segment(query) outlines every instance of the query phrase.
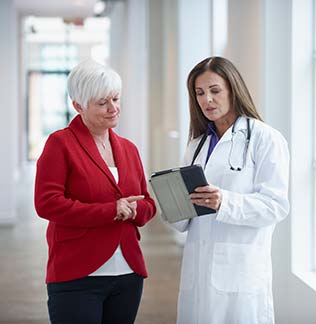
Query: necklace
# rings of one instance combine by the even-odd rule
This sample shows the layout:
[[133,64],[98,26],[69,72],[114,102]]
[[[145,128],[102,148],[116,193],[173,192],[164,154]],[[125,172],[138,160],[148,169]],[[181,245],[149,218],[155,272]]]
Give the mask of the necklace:
[[97,142],[101,145],[104,150],[106,150],[106,143],[98,139],[97,138]]
[[100,144],[105,151],[106,149],[106,142],[104,142],[98,138],[96,137],[94,137],[94,139],[96,143],[96,144]]
[[101,144],[104,150],[106,149],[106,144],[105,143],[100,141]]

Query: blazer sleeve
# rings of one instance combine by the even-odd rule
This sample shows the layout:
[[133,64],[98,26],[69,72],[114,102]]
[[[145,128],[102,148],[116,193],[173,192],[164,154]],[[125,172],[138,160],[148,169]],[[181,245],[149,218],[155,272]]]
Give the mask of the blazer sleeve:
[[37,169],[36,173],[34,198],[35,208],[39,216],[55,223],[66,226],[90,228],[93,227],[103,226],[107,224],[113,223],[116,215],[116,201],[101,203],[86,203],[66,197],[65,193],[67,178],[70,171],[67,150],[62,138],[53,134],[48,139],[46,143],[42,154],[37,163]]
[[289,211],[288,193],[289,171],[289,154],[287,142],[280,133],[276,131],[261,135],[255,150],[255,173],[254,178],[253,193],[245,194],[230,191],[226,190],[222,190],[222,202],[216,217],[217,221],[238,225],[242,225],[256,227],[268,226],[279,222],[287,216]]

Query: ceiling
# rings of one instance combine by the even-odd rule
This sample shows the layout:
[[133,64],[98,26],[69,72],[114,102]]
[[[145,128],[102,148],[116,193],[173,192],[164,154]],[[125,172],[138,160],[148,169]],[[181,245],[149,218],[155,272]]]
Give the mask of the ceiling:
[[84,17],[93,16],[93,7],[97,0],[52,0],[48,1],[42,0],[13,0],[18,12],[22,15],[44,16],[53,17],[79,18]]

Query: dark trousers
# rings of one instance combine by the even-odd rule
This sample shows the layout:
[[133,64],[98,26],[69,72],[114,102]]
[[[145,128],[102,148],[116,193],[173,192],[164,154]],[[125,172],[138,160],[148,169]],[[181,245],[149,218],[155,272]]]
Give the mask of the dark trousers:
[[116,276],[93,276],[65,282],[55,283],[50,283],[47,285],[48,297],[48,307],[51,324],[133,324],[135,320],[141,297],[143,288],[143,277],[134,273],[129,274]]

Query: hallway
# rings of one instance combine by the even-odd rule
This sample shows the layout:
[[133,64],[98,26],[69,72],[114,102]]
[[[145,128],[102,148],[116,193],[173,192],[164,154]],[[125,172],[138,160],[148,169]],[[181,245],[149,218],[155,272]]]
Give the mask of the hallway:
[[[46,304],[45,275],[46,257],[47,251],[45,239],[45,233],[47,222],[37,217],[33,208],[33,176],[34,172],[33,167],[22,177],[23,181],[19,186],[17,194],[17,223],[15,227],[0,227],[0,275],[0,324],[48,324]],[[174,324],[176,317],[176,304],[179,280],[181,249],[176,240],[173,231],[165,226],[160,220],[158,215],[147,226],[141,229],[142,237],[142,245],[150,277],[145,282],[143,296],[137,319],[135,324]]]

